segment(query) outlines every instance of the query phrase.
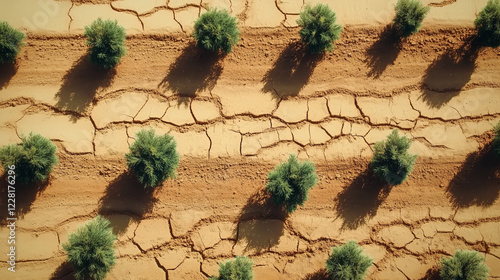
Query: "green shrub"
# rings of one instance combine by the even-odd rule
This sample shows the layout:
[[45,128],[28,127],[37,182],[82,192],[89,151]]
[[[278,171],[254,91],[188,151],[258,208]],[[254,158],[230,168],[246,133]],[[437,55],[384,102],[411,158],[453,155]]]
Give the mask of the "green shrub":
[[495,154],[499,157],[500,157],[500,122],[495,126],[494,131],[495,137],[493,141],[493,149]]
[[442,262],[442,266],[440,270],[440,275],[441,279],[446,280],[484,280],[488,279],[488,274],[489,268],[484,264],[484,260],[477,251],[459,250],[455,252],[454,256],[448,259],[443,258]]
[[209,280],[253,280],[253,270],[252,272],[253,261],[249,258],[245,256],[238,256],[234,259],[220,264],[219,271],[219,277],[212,276]]
[[334,46],[332,42],[338,40],[342,31],[342,27],[340,24],[336,24],[336,14],[327,5],[321,4],[317,4],[316,6],[312,7],[308,5],[305,8],[300,14],[300,16],[296,23],[303,28],[299,32],[302,42],[306,44],[310,53],[319,53],[325,51],[332,51]]
[[306,162],[300,163],[297,159],[295,155],[290,155],[288,162],[277,165],[275,169],[268,174],[268,179],[269,181],[265,187],[270,194],[275,203],[286,206],[287,211],[291,213],[296,209],[298,205],[302,205],[308,198],[308,190],[317,183],[317,177],[314,164],[310,162]]
[[179,162],[179,156],[176,150],[176,143],[173,137],[167,134],[160,136],[156,136],[154,129],[145,130],[143,129],[136,134],[136,140],[130,147],[130,153],[126,155],[127,164],[129,168],[137,177],[140,183],[144,184],[145,187],[155,187],[159,185],[168,178],[172,178],[176,176],[176,172]]
[[231,52],[233,47],[238,42],[240,33],[238,29],[235,17],[230,16],[226,10],[219,10],[215,9],[210,9],[199,17],[196,21],[194,27],[194,32],[192,35],[195,39],[199,47],[215,52],[221,50],[225,52]]
[[20,47],[24,44],[21,42],[25,39],[25,34],[13,28],[6,22],[0,22],[0,63],[14,63],[17,55],[19,53]]
[[395,7],[396,15],[393,22],[395,28],[399,33],[399,35],[403,37],[407,37],[418,32],[420,30],[422,22],[429,11],[431,7],[424,6],[420,0],[398,0],[398,1]]
[[416,160],[417,155],[412,155],[407,152],[411,144],[411,140],[407,139],[405,136],[399,137],[397,129],[394,129],[385,141],[377,142],[374,147],[374,156],[371,162],[371,166],[375,174],[379,177],[383,179],[388,183],[392,185],[398,185],[405,181],[412,170]]
[[487,46],[496,47],[500,46],[500,0],[489,0],[487,4],[479,14],[474,22],[474,24],[477,30],[478,36],[482,43]]
[[96,280],[105,279],[106,275],[115,263],[116,257],[113,246],[116,237],[109,226],[111,222],[100,216],[97,217],[78,229],[68,237],[68,242],[63,244],[63,248],[67,253],[67,260],[74,266],[75,270],[74,276],[78,280],[86,280],[91,279]]
[[368,269],[372,264],[372,260],[369,256],[363,255],[363,249],[356,242],[352,240],[338,247],[333,247],[330,255],[326,262],[326,270],[331,279],[336,280],[361,280],[365,278]]
[[56,154],[56,147],[50,140],[45,138],[38,134],[31,134],[27,137],[22,137],[20,144],[8,145],[5,146],[0,149],[0,160],[2,163],[4,170],[8,170],[8,166],[15,165],[16,182],[27,183],[39,182],[45,180],[52,170],[54,165],[58,164],[58,160]]
[[87,44],[89,47],[90,59],[93,64],[106,68],[112,68],[119,63],[122,56],[126,54],[125,42],[126,36],[125,29],[118,25],[117,21],[107,20],[103,21],[100,17],[89,26],[85,26],[85,35],[87,38]]

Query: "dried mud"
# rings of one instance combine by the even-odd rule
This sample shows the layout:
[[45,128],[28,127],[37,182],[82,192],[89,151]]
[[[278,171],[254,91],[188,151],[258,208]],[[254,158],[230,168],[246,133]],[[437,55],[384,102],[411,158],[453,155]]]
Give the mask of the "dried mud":
[[[359,241],[376,263],[370,271],[370,279],[430,279],[441,257],[451,255],[457,249],[474,249],[484,253],[493,278],[500,277],[500,243],[499,165],[488,151],[492,124],[499,121],[500,51],[488,48],[475,49],[470,43],[473,30],[461,27],[429,28],[397,45],[386,39],[382,28],[346,28],[334,51],[320,58],[305,56],[298,42],[297,29],[245,29],[233,53],[215,58],[196,50],[186,34],[128,36],[128,53],[113,72],[99,73],[85,60],[85,42],[82,36],[30,34],[15,69],[6,69],[0,94],[1,129],[5,132],[4,142],[12,143],[29,130],[41,130],[57,143],[60,162],[47,184],[18,192],[19,270],[15,279],[71,279],[71,267],[66,263],[61,246],[69,233],[98,213],[108,217],[118,238],[117,247],[118,261],[108,278],[203,279],[217,272],[218,262],[234,255],[247,254],[254,258],[256,279],[326,279],[322,268],[331,247],[352,239]],[[127,172],[123,156],[139,128],[150,126],[178,137],[181,160],[177,177],[153,192],[145,192]],[[315,162],[320,182],[312,189],[305,205],[289,216],[269,201],[264,191],[267,173],[290,152]],[[384,138],[392,128],[397,128],[415,140],[413,151],[420,156],[410,178],[400,186],[387,188],[367,171],[373,143]],[[2,263],[0,277],[7,271]],[[1,237],[8,230],[2,226]]]

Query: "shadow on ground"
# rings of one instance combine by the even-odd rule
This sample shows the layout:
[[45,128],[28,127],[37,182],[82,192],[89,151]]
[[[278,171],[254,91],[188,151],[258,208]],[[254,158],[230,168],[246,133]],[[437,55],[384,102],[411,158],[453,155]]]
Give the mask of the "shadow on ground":
[[476,66],[476,60],[478,56],[480,48],[480,44],[476,36],[471,36],[465,40],[463,44],[457,49],[452,49],[448,50],[436,59],[427,69],[423,77],[421,85],[422,94],[421,97],[430,107],[439,108],[446,104],[454,97],[459,94],[462,89],[470,80],[472,74]]
[[439,269],[436,265],[436,267],[433,267],[428,270],[423,278],[418,279],[420,280],[439,280],[442,278],[439,275]]
[[114,235],[122,235],[127,229],[128,225],[134,220],[141,220],[145,214],[149,213],[153,209],[154,205],[157,200],[154,196],[154,188],[146,188],[138,182],[135,176],[129,172],[124,172],[112,181],[107,188],[104,196],[100,199],[99,204],[98,213],[110,220]]
[[[158,86],[162,90],[170,90],[175,94],[184,97],[191,98],[195,97],[198,92],[206,90],[212,90],[216,84],[218,79],[222,73],[223,69],[222,60],[225,55],[222,53],[216,53],[204,50],[200,48],[192,41],[182,52],[180,56],[176,60],[170,67],[167,74]],[[185,99],[179,99],[180,102]]]
[[329,280],[331,279],[328,274],[325,268],[323,268],[313,273],[308,274],[302,279],[305,280]]
[[324,56],[324,54],[309,54],[304,46],[299,40],[291,43],[283,50],[271,69],[266,73],[262,80],[264,84],[262,91],[266,93],[272,93],[277,99],[281,99],[297,95],[308,82],[315,68]]
[[287,218],[288,214],[284,207],[276,205],[272,201],[268,193],[265,189],[260,189],[250,197],[240,213],[238,226],[236,236],[238,236],[238,242],[246,243],[246,247],[245,252],[252,250],[259,252],[266,250],[275,245],[278,244],[279,238],[284,234],[284,220]]
[[62,85],[55,97],[57,101],[56,107],[62,110],[67,110],[83,114],[94,99],[95,95],[104,89],[110,86],[116,74],[116,69],[103,69],[92,64],[86,53],[74,62],[70,70],[65,75],[62,80]]
[[284,221],[288,218],[288,213],[284,207],[276,204],[271,199],[270,195],[265,188],[261,188],[253,194],[247,201],[245,205],[242,209],[240,213],[239,220],[242,221],[253,219],[276,219]]
[[338,217],[342,219],[343,222],[342,229],[355,229],[364,224],[365,224],[366,220],[374,216],[380,206],[390,193],[391,186],[377,178],[370,168],[368,168],[357,176],[349,185],[340,192],[336,199],[336,209]]
[[7,87],[12,77],[16,74],[18,69],[18,65],[14,63],[3,63],[5,64],[0,64],[0,89]]
[[402,43],[401,38],[393,27],[392,24],[388,24],[383,30],[379,37],[377,41],[370,46],[366,52],[366,57],[365,62],[370,69],[368,76],[376,78],[380,77],[389,65],[393,65],[399,54],[402,48]]
[[65,261],[53,272],[50,278],[50,280],[75,280],[74,274],[73,276],[74,271],[73,267],[69,262]]
[[[50,183],[50,177],[43,182],[26,184],[16,183],[14,184],[15,190],[15,217],[21,218],[32,210],[32,206],[35,201],[43,192]],[[13,202],[8,200],[8,187],[7,176],[5,173],[0,179],[1,185],[0,196],[6,199],[0,200],[0,214],[1,220],[0,225],[4,226],[6,222],[6,217],[10,217],[9,216],[8,208],[10,208],[8,204]]]
[[475,205],[485,207],[490,206],[498,199],[500,190],[500,162],[493,153],[491,142],[478,151],[469,154],[458,172],[450,182],[447,189],[452,204],[457,208],[463,208]]

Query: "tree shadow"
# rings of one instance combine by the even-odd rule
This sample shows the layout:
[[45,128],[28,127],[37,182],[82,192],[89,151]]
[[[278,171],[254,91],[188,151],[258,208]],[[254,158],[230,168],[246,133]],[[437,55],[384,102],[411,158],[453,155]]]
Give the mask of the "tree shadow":
[[[21,218],[31,211],[32,206],[35,201],[43,192],[50,183],[50,176],[48,179],[41,182],[25,184],[17,183],[14,184],[15,190],[15,217]],[[1,200],[0,201],[0,216],[1,220],[0,222],[0,226],[6,225],[6,218],[11,216],[8,210],[10,201],[8,201],[8,191],[7,174],[3,174],[0,178],[1,186],[0,192],[0,196],[6,198]]]
[[440,280],[441,278],[439,274],[439,268],[436,266],[431,268],[426,272],[425,276],[420,279],[421,280]]
[[[65,75],[62,80],[62,85],[55,97],[57,101],[56,107],[62,110],[66,110],[76,112],[80,114],[84,113],[94,99],[95,95],[104,89],[110,86],[116,74],[116,68],[106,69],[93,65],[88,57],[88,54],[83,54],[78,60],[74,62],[70,70]],[[77,121],[74,117],[73,121]]]
[[75,280],[75,278],[73,274],[74,272],[74,268],[69,262],[65,261],[51,274],[50,280]]
[[[221,52],[211,52],[197,47],[196,43],[192,42],[182,51],[182,53],[170,67],[167,74],[157,87],[164,90],[170,90],[175,94],[183,97],[194,98],[198,92],[205,90],[212,90],[216,84],[218,79],[222,73],[223,69],[222,60],[226,54]],[[181,102],[183,99],[179,99]]]
[[399,54],[402,49],[402,45],[401,36],[399,36],[398,31],[394,29],[392,24],[387,24],[380,35],[378,40],[371,45],[366,52],[366,57],[365,62],[370,69],[368,76],[376,78],[379,78],[389,65],[393,65]]
[[473,35],[466,39],[462,45],[457,49],[450,49],[436,59],[427,69],[423,77],[421,85],[422,95],[420,96],[429,107],[439,108],[446,104],[454,97],[459,94],[462,89],[470,80],[471,76],[475,69],[476,65],[476,61],[481,46],[476,36]]
[[308,274],[302,279],[305,280],[329,280],[331,279],[328,274],[325,268],[322,268],[317,271],[313,273]]
[[475,152],[469,154],[458,172],[450,182],[447,189],[452,204],[457,208],[463,208],[475,205],[485,207],[490,206],[498,199],[500,190],[500,162],[493,152],[491,142],[483,148]]
[[100,199],[99,204],[98,213],[103,216],[107,217],[110,221],[113,228],[113,234],[120,235],[126,232],[128,225],[134,220],[139,220],[143,218],[145,214],[149,213],[153,209],[154,205],[157,200],[154,196],[155,191],[154,188],[146,188],[138,182],[135,176],[129,172],[126,171],[113,180],[108,186],[104,196]]
[[266,251],[271,247],[278,244],[280,238],[284,232],[284,225],[283,221],[288,217],[288,213],[284,207],[276,205],[272,201],[268,192],[264,189],[260,189],[249,198],[246,204],[241,211],[239,217],[239,222],[236,234],[238,241],[246,245],[245,252],[254,250],[258,252]]
[[0,89],[7,87],[12,77],[17,73],[18,67],[17,63],[3,63],[5,64],[0,64]]
[[274,94],[273,95],[278,99],[286,98],[297,95],[308,82],[315,68],[324,56],[324,53],[316,54],[312,54],[308,53],[306,47],[299,41],[294,41],[287,46],[281,53],[279,57],[275,62],[272,68],[264,76],[262,80],[263,84],[262,92]]
[[262,219],[273,219],[286,220],[289,214],[286,210],[286,208],[280,205],[276,205],[272,200],[269,193],[265,188],[262,188],[253,193],[247,201],[245,205],[240,212],[239,216],[239,220]]
[[391,186],[385,182],[381,181],[373,172],[370,168],[368,168],[357,176],[336,198],[336,207],[337,215],[343,220],[342,229],[355,229],[366,223],[367,219],[371,218],[375,216],[379,207],[390,193]]

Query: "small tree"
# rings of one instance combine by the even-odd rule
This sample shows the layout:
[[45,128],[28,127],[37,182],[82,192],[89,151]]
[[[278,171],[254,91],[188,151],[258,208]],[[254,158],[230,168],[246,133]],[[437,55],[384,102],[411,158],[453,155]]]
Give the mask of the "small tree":
[[13,28],[6,22],[0,22],[0,63],[14,63],[19,52],[20,48],[24,44],[21,42],[25,39],[25,34]]
[[372,260],[369,256],[363,255],[363,249],[356,242],[352,240],[338,247],[333,247],[330,255],[326,262],[326,269],[329,276],[334,280],[340,279],[343,280],[361,280],[365,278],[368,269],[372,264]]
[[499,157],[500,157],[500,122],[495,126],[494,131],[495,137],[493,141],[493,149],[495,154]]
[[77,231],[69,236],[68,242],[63,244],[63,248],[67,253],[67,260],[74,266],[75,270],[74,276],[78,280],[89,280],[87,279],[98,280],[105,279],[106,275],[115,263],[116,257],[113,247],[116,237],[109,226],[111,222],[100,216],[97,217],[78,229]]
[[316,6],[312,7],[308,5],[305,8],[300,14],[300,16],[296,23],[303,28],[299,32],[302,42],[306,44],[310,53],[319,53],[325,51],[332,51],[334,46],[332,42],[338,40],[342,31],[342,27],[340,24],[336,24],[336,14],[327,5],[321,4],[317,4]]
[[489,0],[487,4],[479,14],[474,22],[474,24],[477,30],[478,36],[482,43],[487,46],[496,47],[500,46],[500,0]]
[[240,33],[237,27],[236,18],[229,15],[226,10],[218,10],[215,8],[209,10],[201,15],[196,21],[194,27],[194,32],[192,35],[197,42],[198,46],[207,50],[215,52],[221,50],[225,52],[231,52],[233,47],[238,42]]
[[168,178],[172,178],[176,176],[176,172],[179,162],[179,156],[176,150],[176,143],[173,137],[167,134],[160,136],[155,136],[155,132],[153,129],[145,130],[143,129],[136,134],[136,140],[130,147],[130,153],[126,154],[127,164],[129,168],[137,177],[140,183],[144,184],[145,187],[155,187],[159,185]]
[[395,7],[396,15],[393,21],[395,29],[399,32],[399,35],[403,37],[407,37],[418,32],[420,30],[422,22],[429,11],[431,7],[424,6],[420,0],[398,0],[398,1]]
[[275,203],[286,206],[287,211],[291,213],[296,209],[298,205],[302,205],[308,198],[308,190],[317,183],[317,177],[314,164],[310,162],[306,162],[300,163],[297,159],[295,155],[290,155],[288,162],[277,165],[275,169],[268,174],[268,179],[269,181],[266,186],[267,191],[270,192],[271,196]]
[[374,156],[371,162],[371,166],[375,174],[386,181],[388,183],[392,185],[398,185],[405,181],[412,170],[416,160],[417,155],[412,155],[407,152],[411,144],[411,140],[407,139],[405,136],[399,137],[397,129],[394,129],[385,141],[377,142],[374,147]]
[[249,258],[245,256],[237,256],[235,259],[227,261],[226,263],[220,263],[219,272],[219,277],[213,276],[209,279],[212,280],[253,280],[253,270],[252,272],[253,261]]
[[91,62],[99,66],[106,68],[112,68],[119,63],[122,56],[126,54],[125,42],[126,36],[125,29],[118,25],[117,21],[107,20],[103,21],[100,17],[89,26],[85,26],[85,35],[87,38],[87,44],[89,48]]
[[459,250],[455,252],[454,256],[448,259],[443,258],[441,262],[442,266],[440,270],[440,275],[441,279],[446,280],[484,280],[488,279],[489,268],[485,265],[483,256],[482,258],[477,251]]
[[56,154],[56,147],[50,140],[45,138],[38,134],[34,134],[30,133],[28,137],[21,137],[21,144],[7,145],[0,149],[0,160],[2,163],[4,170],[8,170],[8,166],[15,165],[16,182],[27,183],[40,182],[46,179],[52,170],[54,165],[58,164],[58,160]]

